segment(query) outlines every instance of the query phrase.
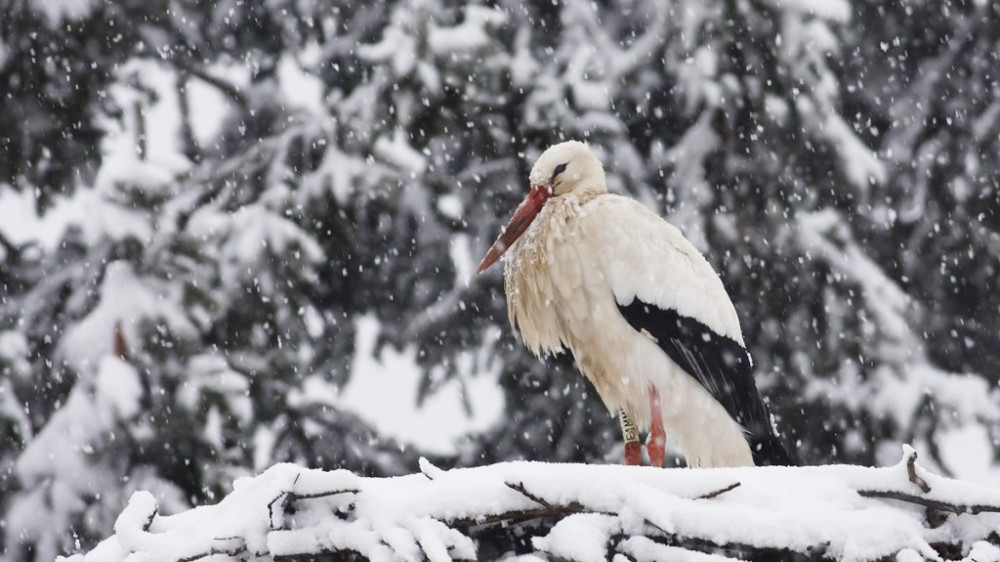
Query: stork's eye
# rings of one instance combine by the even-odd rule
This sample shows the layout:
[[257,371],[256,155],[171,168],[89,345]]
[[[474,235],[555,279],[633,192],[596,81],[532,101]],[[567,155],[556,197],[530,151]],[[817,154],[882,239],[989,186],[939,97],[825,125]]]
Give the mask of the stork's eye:
[[557,176],[566,170],[568,162],[557,165],[553,171],[552,180],[554,181]]

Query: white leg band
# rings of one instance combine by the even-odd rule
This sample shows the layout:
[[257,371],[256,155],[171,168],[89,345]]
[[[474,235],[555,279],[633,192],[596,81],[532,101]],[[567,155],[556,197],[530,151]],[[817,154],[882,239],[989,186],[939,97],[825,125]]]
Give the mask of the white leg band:
[[619,411],[619,419],[623,437],[624,443],[634,442],[638,442],[638,432],[635,424],[631,417],[624,411]]

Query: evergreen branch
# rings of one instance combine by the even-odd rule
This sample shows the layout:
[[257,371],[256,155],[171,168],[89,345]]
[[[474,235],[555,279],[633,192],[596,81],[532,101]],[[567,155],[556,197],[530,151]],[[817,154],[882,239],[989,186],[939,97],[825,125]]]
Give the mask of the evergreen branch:
[[239,87],[221,78],[214,76],[205,70],[180,57],[175,57],[166,61],[173,66],[181,73],[190,75],[215,88],[236,104],[244,111],[248,111],[250,106],[248,97],[242,91]]

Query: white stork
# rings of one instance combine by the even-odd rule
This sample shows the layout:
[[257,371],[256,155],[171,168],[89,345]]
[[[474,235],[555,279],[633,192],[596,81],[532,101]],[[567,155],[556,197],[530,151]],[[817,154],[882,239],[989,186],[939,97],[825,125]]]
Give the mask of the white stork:
[[479,275],[506,252],[504,274],[510,322],[533,354],[556,353],[567,347],[610,411],[618,413],[625,443],[625,463],[640,464],[641,452],[637,430],[649,430],[647,449],[652,465],[662,466],[665,452],[665,427],[676,435],[688,466],[699,467],[792,464],[771,423],[770,414],[755,385],[735,309],[715,271],[679,230],[634,200],[608,193],[601,163],[584,143],[569,141],[551,147],[537,160],[530,173],[531,190],[478,267]]

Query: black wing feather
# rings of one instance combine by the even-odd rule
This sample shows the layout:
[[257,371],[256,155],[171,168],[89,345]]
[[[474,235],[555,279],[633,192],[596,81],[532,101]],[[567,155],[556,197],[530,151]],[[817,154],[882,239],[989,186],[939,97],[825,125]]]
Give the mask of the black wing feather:
[[717,333],[706,325],[693,318],[681,315],[674,309],[665,309],[634,299],[629,305],[617,305],[622,315],[635,330],[640,332],[644,330],[656,339],[658,345],[670,358],[695,379],[722,405],[732,418],[746,430],[755,464],[791,465],[790,457],[778,438],[771,422],[769,410],[760,395],[753,378],[750,356],[745,348],[735,340]]

